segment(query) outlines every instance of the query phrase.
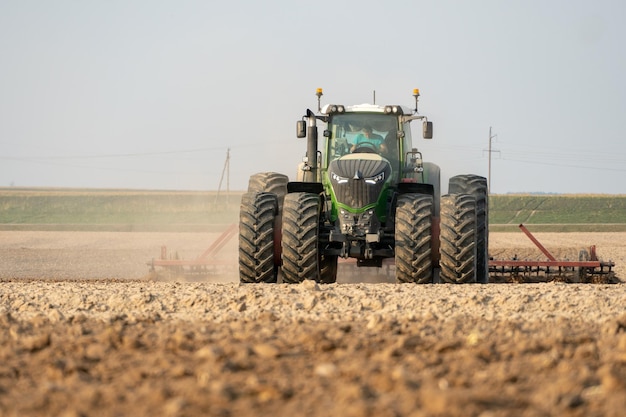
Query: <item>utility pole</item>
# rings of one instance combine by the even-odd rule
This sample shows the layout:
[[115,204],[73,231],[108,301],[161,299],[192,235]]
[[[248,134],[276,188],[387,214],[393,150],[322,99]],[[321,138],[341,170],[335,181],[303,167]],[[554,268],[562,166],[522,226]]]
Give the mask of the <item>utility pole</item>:
[[229,203],[228,199],[230,194],[229,185],[229,174],[230,154],[230,148],[228,148],[227,151],[225,163],[223,169],[220,180],[217,193],[215,203],[216,208],[221,189],[225,173],[226,173],[227,185],[227,199],[226,204],[227,208]]
[[498,150],[492,150],[492,139],[497,138],[497,133],[496,135],[492,135],[492,128],[490,125],[489,129],[488,150],[488,191],[490,194],[491,190],[491,161],[492,153],[495,152],[501,152]]

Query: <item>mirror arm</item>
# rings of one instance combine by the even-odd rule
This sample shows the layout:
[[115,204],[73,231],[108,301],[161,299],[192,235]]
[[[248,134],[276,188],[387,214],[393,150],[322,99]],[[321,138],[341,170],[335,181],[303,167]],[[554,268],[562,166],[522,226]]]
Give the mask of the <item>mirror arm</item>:
[[421,120],[428,121],[427,116],[419,115],[404,115],[406,116],[402,116],[402,122],[408,122],[414,120]]

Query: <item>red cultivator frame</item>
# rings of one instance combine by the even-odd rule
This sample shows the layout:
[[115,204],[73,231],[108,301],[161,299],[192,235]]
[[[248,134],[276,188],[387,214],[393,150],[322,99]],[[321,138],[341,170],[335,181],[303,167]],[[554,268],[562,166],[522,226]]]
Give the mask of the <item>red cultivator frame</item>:
[[601,283],[613,282],[614,276],[612,269],[615,265],[612,261],[604,262],[597,258],[595,245],[590,246],[588,250],[584,249],[579,252],[579,261],[571,261],[557,260],[532,234],[524,225],[520,224],[520,228],[548,259],[544,261],[511,259],[513,260],[489,260],[490,282],[541,282],[553,280],[588,283],[594,282]]
[[196,276],[201,277],[219,272],[226,269],[231,269],[233,265],[233,261],[225,261],[216,259],[216,255],[222,248],[234,235],[238,231],[237,224],[231,224],[201,255],[194,259],[186,260],[178,258],[178,254],[170,255],[169,260],[166,246],[161,246],[161,252],[160,259],[153,259],[148,263],[151,273],[156,273],[156,267],[162,267],[165,274],[171,277],[192,276]]

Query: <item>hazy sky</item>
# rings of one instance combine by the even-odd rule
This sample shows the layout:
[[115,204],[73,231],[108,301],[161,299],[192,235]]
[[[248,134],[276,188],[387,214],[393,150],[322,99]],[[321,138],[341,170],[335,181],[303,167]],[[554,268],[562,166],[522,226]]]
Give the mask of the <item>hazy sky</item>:
[[434,140],[425,142],[418,133],[421,125],[414,125],[414,138],[425,159],[440,164],[443,178],[462,173],[488,174],[489,126],[493,131],[491,192],[626,193],[626,1],[514,0],[303,1],[289,0],[233,1],[63,1],[0,0],[0,186],[32,186],[217,190],[230,147],[230,190],[244,190],[250,173],[277,170],[295,179],[296,169],[306,150],[305,140],[295,138],[295,125],[308,108],[316,110],[315,88],[324,87],[323,103],[357,104],[371,101],[375,89],[377,104],[413,104],[412,88],[421,88],[420,112],[434,122]]

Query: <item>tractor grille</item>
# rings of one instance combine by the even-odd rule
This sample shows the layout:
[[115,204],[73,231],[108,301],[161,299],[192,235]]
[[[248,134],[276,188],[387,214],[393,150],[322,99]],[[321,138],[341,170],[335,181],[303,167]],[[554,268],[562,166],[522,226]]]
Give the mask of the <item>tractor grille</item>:
[[385,183],[389,179],[391,172],[390,165],[385,161],[381,159],[340,159],[330,162],[329,169],[331,183],[338,202],[356,209],[375,203],[378,199]]

